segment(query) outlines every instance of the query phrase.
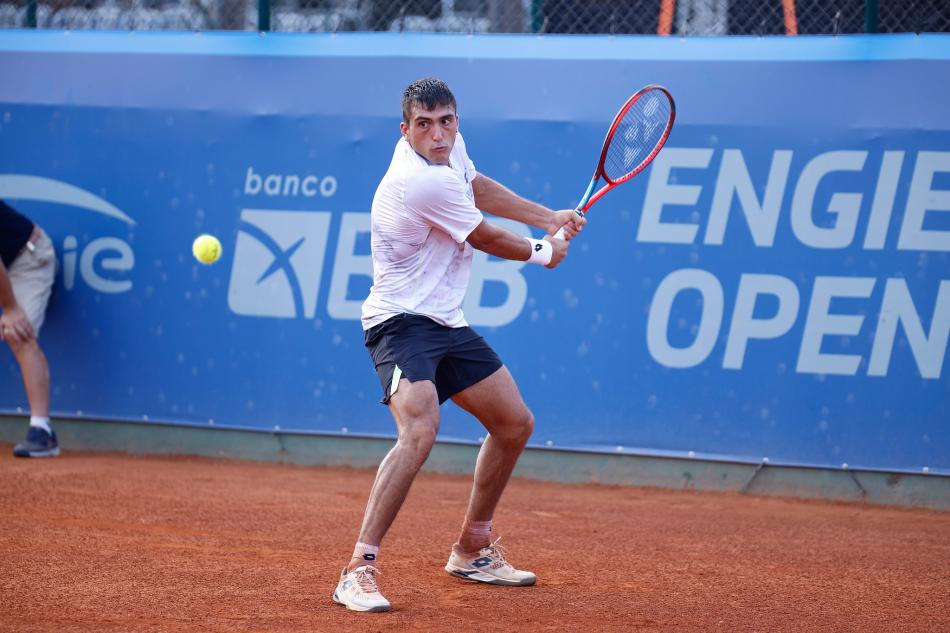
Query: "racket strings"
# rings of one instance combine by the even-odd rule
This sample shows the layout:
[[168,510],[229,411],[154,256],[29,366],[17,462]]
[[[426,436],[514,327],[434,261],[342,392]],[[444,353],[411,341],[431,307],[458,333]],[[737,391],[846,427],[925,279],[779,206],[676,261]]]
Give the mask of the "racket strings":
[[663,140],[670,122],[672,106],[666,94],[659,90],[648,92],[640,97],[627,111],[617,126],[611,139],[604,162],[604,173],[610,181],[618,181],[631,174],[639,171],[645,163],[650,160],[654,151]]

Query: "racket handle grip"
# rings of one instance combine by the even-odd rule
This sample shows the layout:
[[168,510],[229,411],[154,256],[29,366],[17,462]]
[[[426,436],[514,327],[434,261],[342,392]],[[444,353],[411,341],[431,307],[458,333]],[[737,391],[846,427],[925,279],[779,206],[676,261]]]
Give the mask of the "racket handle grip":
[[[563,225],[553,236],[556,239],[564,239],[565,230]],[[580,217],[584,217],[584,213],[578,209],[575,209],[575,213]]]

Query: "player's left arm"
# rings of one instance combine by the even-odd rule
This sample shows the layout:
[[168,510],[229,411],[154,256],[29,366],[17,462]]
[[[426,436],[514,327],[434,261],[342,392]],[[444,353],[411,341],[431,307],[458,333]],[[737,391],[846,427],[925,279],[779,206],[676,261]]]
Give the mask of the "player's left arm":
[[553,211],[547,207],[523,198],[484,174],[480,173],[471,181],[476,207],[482,211],[501,217],[518,221],[544,230],[547,234],[552,235],[565,224],[565,237],[570,240],[582,229],[587,220],[572,210]]

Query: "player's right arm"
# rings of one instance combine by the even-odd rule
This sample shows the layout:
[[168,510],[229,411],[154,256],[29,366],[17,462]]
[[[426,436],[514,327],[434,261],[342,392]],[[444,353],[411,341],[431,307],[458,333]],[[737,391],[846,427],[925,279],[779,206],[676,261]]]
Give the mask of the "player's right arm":
[[[532,255],[532,245],[527,239],[507,230],[493,225],[487,221],[483,220],[469,235],[467,241],[472,247],[497,257],[510,260],[527,261]],[[552,257],[546,268],[555,268],[565,257],[569,245],[567,241],[547,236],[544,239],[552,244]]]

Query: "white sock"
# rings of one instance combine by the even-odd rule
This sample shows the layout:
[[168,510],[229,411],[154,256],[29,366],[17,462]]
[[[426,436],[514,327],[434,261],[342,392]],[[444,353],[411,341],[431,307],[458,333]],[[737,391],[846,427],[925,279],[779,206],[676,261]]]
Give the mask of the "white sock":
[[378,568],[378,560],[379,546],[358,542],[356,545],[351,559],[358,559],[365,564]]
[[50,417],[31,416],[30,421],[30,427],[38,427],[43,429],[48,433],[52,433],[52,429],[50,423]]

